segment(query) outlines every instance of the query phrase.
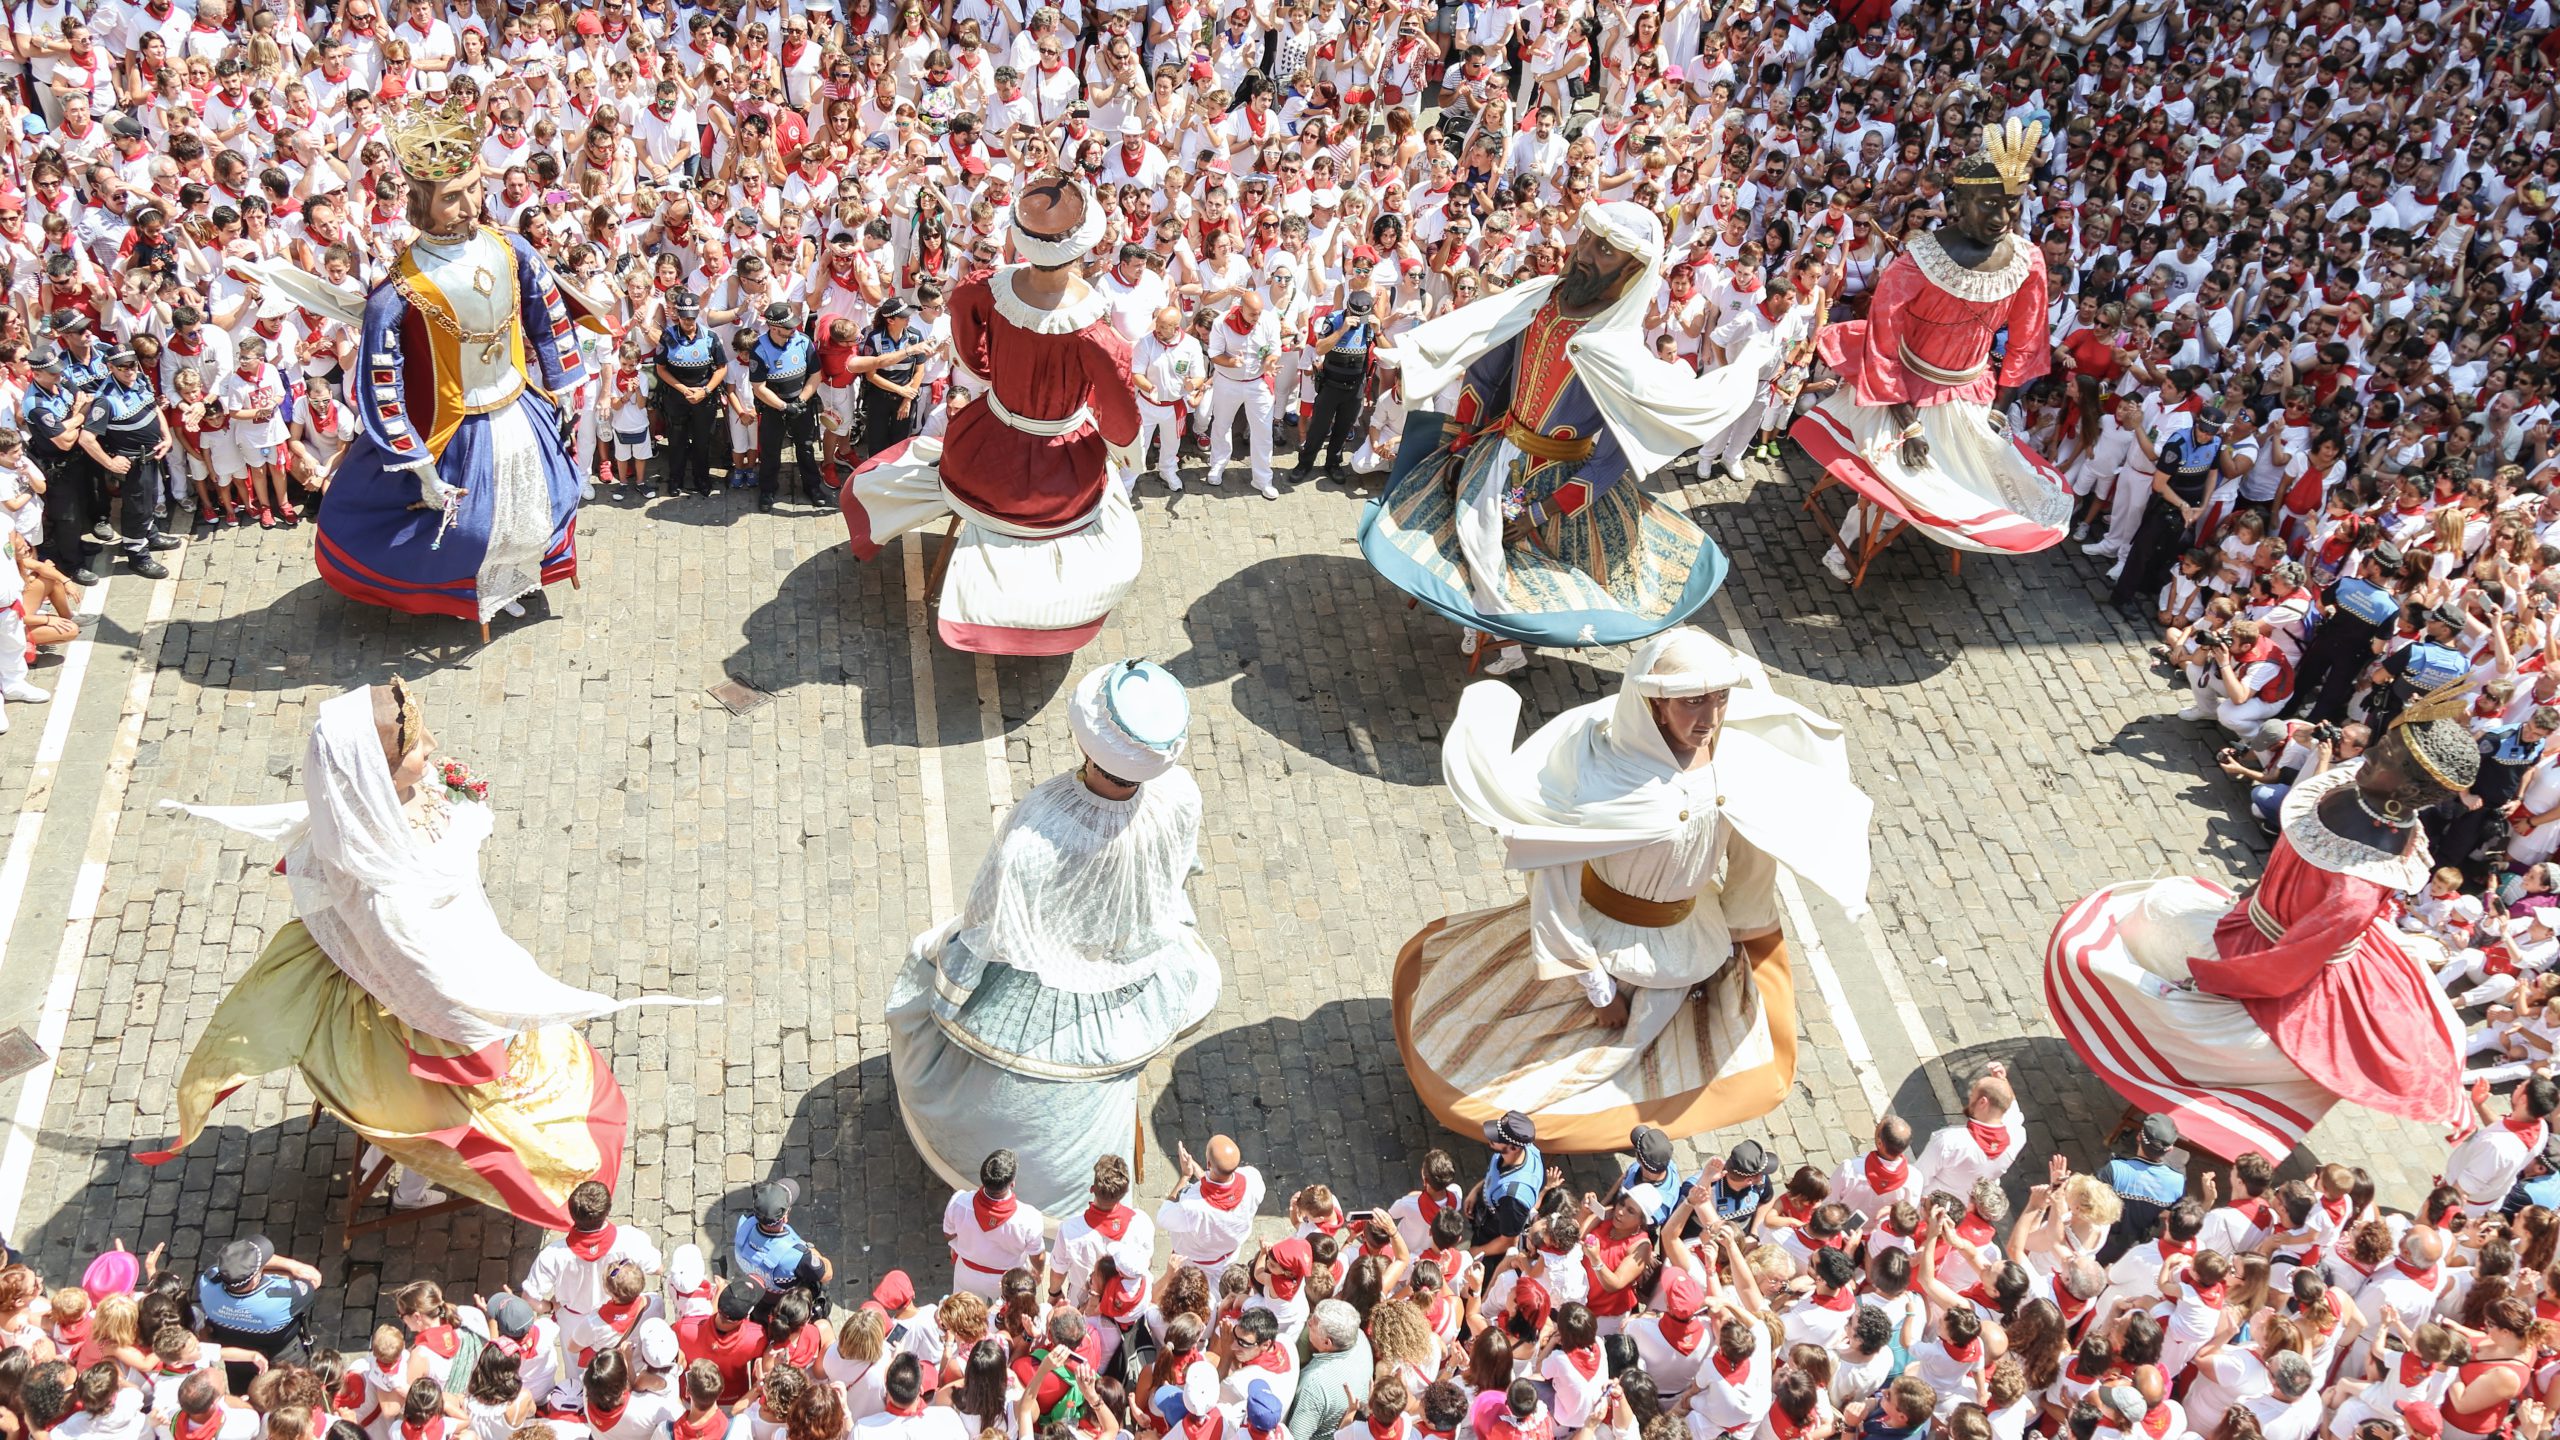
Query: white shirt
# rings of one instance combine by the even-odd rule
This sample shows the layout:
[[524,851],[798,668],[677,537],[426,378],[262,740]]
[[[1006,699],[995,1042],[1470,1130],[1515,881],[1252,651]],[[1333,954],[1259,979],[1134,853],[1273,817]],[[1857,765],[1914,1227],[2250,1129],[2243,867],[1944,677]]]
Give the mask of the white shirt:
[[[1070,1304],[1081,1306],[1085,1298],[1090,1272],[1106,1250],[1118,1243],[1095,1229],[1082,1209],[1062,1220],[1051,1258],[1065,1281],[1064,1295]],[[1155,1225],[1144,1212],[1132,1210],[1122,1231],[1123,1239],[1153,1251]]]
[[1842,1163],[1832,1177],[1830,1196],[1873,1222],[1901,1201],[1907,1199],[1917,1203],[1928,1189],[1921,1168],[1906,1155],[1902,1182],[1889,1191],[1877,1191],[1869,1181],[1866,1172],[1867,1155],[1863,1154]]
[[863,1440],[975,1440],[956,1410],[947,1406],[927,1404],[918,1415],[904,1416],[883,1412],[865,1417],[854,1424],[852,1434]]
[[1627,1320],[1622,1331],[1634,1346],[1641,1365],[1662,1392],[1676,1395],[1687,1388],[1708,1362],[1717,1342],[1713,1326],[1701,1322],[1693,1348],[1684,1354],[1663,1335],[1663,1316],[1643,1315]]
[[1265,1183],[1256,1166],[1240,1166],[1232,1177],[1243,1182],[1241,1196],[1231,1209],[1214,1205],[1200,1195],[1200,1181],[1187,1182],[1174,1197],[1160,1204],[1155,1216],[1156,1227],[1165,1235],[1173,1256],[1205,1266],[1226,1264],[1253,1232],[1253,1219],[1265,1194]]
[[1929,1177],[1933,1189],[1946,1191],[1960,1197],[1969,1197],[1976,1182],[1985,1178],[1998,1180],[2026,1149],[2022,1111],[2013,1103],[1998,1123],[2009,1134],[2009,1142],[1998,1157],[1987,1156],[1962,1120],[1934,1132],[1916,1164],[1921,1172]]
[[582,1260],[570,1251],[567,1241],[555,1241],[537,1254],[519,1291],[527,1300],[552,1304],[560,1315],[564,1342],[573,1347],[584,1347],[617,1338],[611,1327],[595,1316],[608,1297],[604,1276],[615,1260],[629,1258],[651,1277],[662,1272],[662,1257],[651,1236],[633,1226],[621,1223],[601,1256],[594,1260]]
[[2477,1216],[2498,1208],[2527,1165],[2542,1149],[2549,1126],[2543,1126],[2533,1135],[2519,1136],[2501,1122],[2482,1126],[2453,1149],[2445,1163],[2444,1180],[2462,1193],[2466,1214]]
[[1017,1266],[1027,1265],[1044,1250],[1045,1217],[1033,1206],[1017,1199],[1011,1215],[991,1229],[981,1227],[972,1202],[978,1191],[957,1191],[947,1204],[942,1223],[956,1263],[967,1268],[998,1276]]
[[1163,277],[1151,268],[1142,266],[1136,282],[1122,282],[1116,266],[1105,271],[1095,284],[1096,290],[1105,297],[1108,307],[1106,312],[1116,330],[1133,345],[1151,335],[1155,314],[1168,304],[1169,290]]

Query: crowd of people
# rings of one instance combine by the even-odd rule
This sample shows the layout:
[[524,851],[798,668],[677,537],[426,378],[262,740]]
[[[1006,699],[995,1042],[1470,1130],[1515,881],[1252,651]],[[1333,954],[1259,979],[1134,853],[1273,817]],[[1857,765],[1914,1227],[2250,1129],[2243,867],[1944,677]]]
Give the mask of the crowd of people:
[[2446,1157],[2446,1177],[2413,1214],[2378,1209],[2371,1177],[2333,1163],[2281,1184],[2263,1155],[2187,1175],[2175,1125],[2150,1116],[2123,1155],[2092,1175],[2030,1149],[2017,1094],[1996,1064],[1974,1078],[1954,1122],[1924,1138],[1888,1114],[1860,1154],[1787,1159],[1749,1139],[1687,1176],[1663,1131],[1639,1127],[1614,1182],[1579,1194],[1538,1150],[1536,1118],[1513,1111],[1486,1126],[1490,1159],[1471,1177],[1446,1150],[1427,1151],[1402,1194],[1351,1196],[1311,1182],[1281,1197],[1228,1136],[1212,1136],[1161,1200],[1135,1193],[1126,1160],[1105,1154],[1077,1211],[1048,1218],[1015,1194],[1016,1157],[997,1150],[943,1211],[948,1265],[847,1274],[792,1222],[796,1182],[757,1184],[725,1247],[672,1246],[613,1218],[610,1191],[589,1181],[569,1197],[569,1225],[509,1288],[469,1297],[422,1278],[386,1291],[382,1324],[339,1340],[310,1323],[324,1277],[255,1234],[214,1246],[196,1274],[115,1247],[58,1287],[22,1263],[0,1269],[0,1427],[19,1440],[776,1440],[1074,1440],[1131,1433],[1197,1440],[1784,1440],[1852,1434],[1871,1440],[2133,1440],[2425,1440],[2546,1435],[2552,1407],[2551,1311],[2560,1301],[2560,1160],[2548,1124],[2560,1087],[2535,1077]]

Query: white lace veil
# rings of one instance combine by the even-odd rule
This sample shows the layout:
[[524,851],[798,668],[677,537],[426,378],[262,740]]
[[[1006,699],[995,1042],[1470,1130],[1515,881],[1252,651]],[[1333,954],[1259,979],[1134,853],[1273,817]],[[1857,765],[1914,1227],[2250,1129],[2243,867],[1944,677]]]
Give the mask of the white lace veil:
[[412,827],[398,800],[375,721],[372,688],[360,687],[324,702],[304,755],[305,804],[255,807],[179,807],[249,833],[288,842],[284,865],[298,915],[333,963],[401,1020],[426,1034],[476,1050],[543,1026],[575,1022],[643,1003],[702,1003],[656,995],[620,999],[565,984],[546,974],[528,952],[505,932],[490,906],[478,870],[478,847],[489,831],[488,810],[476,804],[455,806],[443,838],[430,843]]
[[1197,867],[1201,796],[1188,772],[1176,765],[1143,785],[1135,796],[1118,802],[1096,795],[1072,772],[1038,785],[1008,817],[967,898],[959,934],[979,957],[1034,974],[1051,988],[1078,994],[1102,994],[1149,980],[1197,922],[1183,886]]

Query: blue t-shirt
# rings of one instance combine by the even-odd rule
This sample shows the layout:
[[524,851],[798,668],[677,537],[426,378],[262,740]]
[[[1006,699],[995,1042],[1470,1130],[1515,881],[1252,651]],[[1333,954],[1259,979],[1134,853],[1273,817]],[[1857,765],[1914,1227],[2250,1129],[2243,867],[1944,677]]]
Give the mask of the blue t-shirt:
[[767,1233],[752,1214],[741,1215],[733,1239],[733,1260],[741,1272],[761,1279],[770,1290],[782,1290],[795,1282],[808,1251],[806,1244],[788,1224],[778,1233]]
[[1666,1221],[1677,1204],[1678,1197],[1685,1193],[1685,1182],[1676,1165],[1668,1166],[1661,1179],[1649,1181],[1645,1179],[1638,1164],[1630,1163],[1624,1169],[1620,1178],[1621,1192],[1641,1183],[1651,1184],[1656,1187],[1661,1200],[1648,1217],[1649,1223],[1658,1226]]

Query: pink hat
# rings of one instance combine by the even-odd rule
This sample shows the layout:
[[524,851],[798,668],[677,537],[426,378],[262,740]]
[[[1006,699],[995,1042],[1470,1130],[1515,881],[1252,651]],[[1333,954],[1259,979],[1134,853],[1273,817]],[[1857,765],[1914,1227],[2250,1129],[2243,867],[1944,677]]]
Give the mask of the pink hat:
[[136,1289],[141,1279],[141,1264],[139,1258],[129,1251],[118,1249],[100,1253],[90,1264],[82,1277],[81,1288],[94,1300],[102,1300],[111,1296],[129,1293]]

